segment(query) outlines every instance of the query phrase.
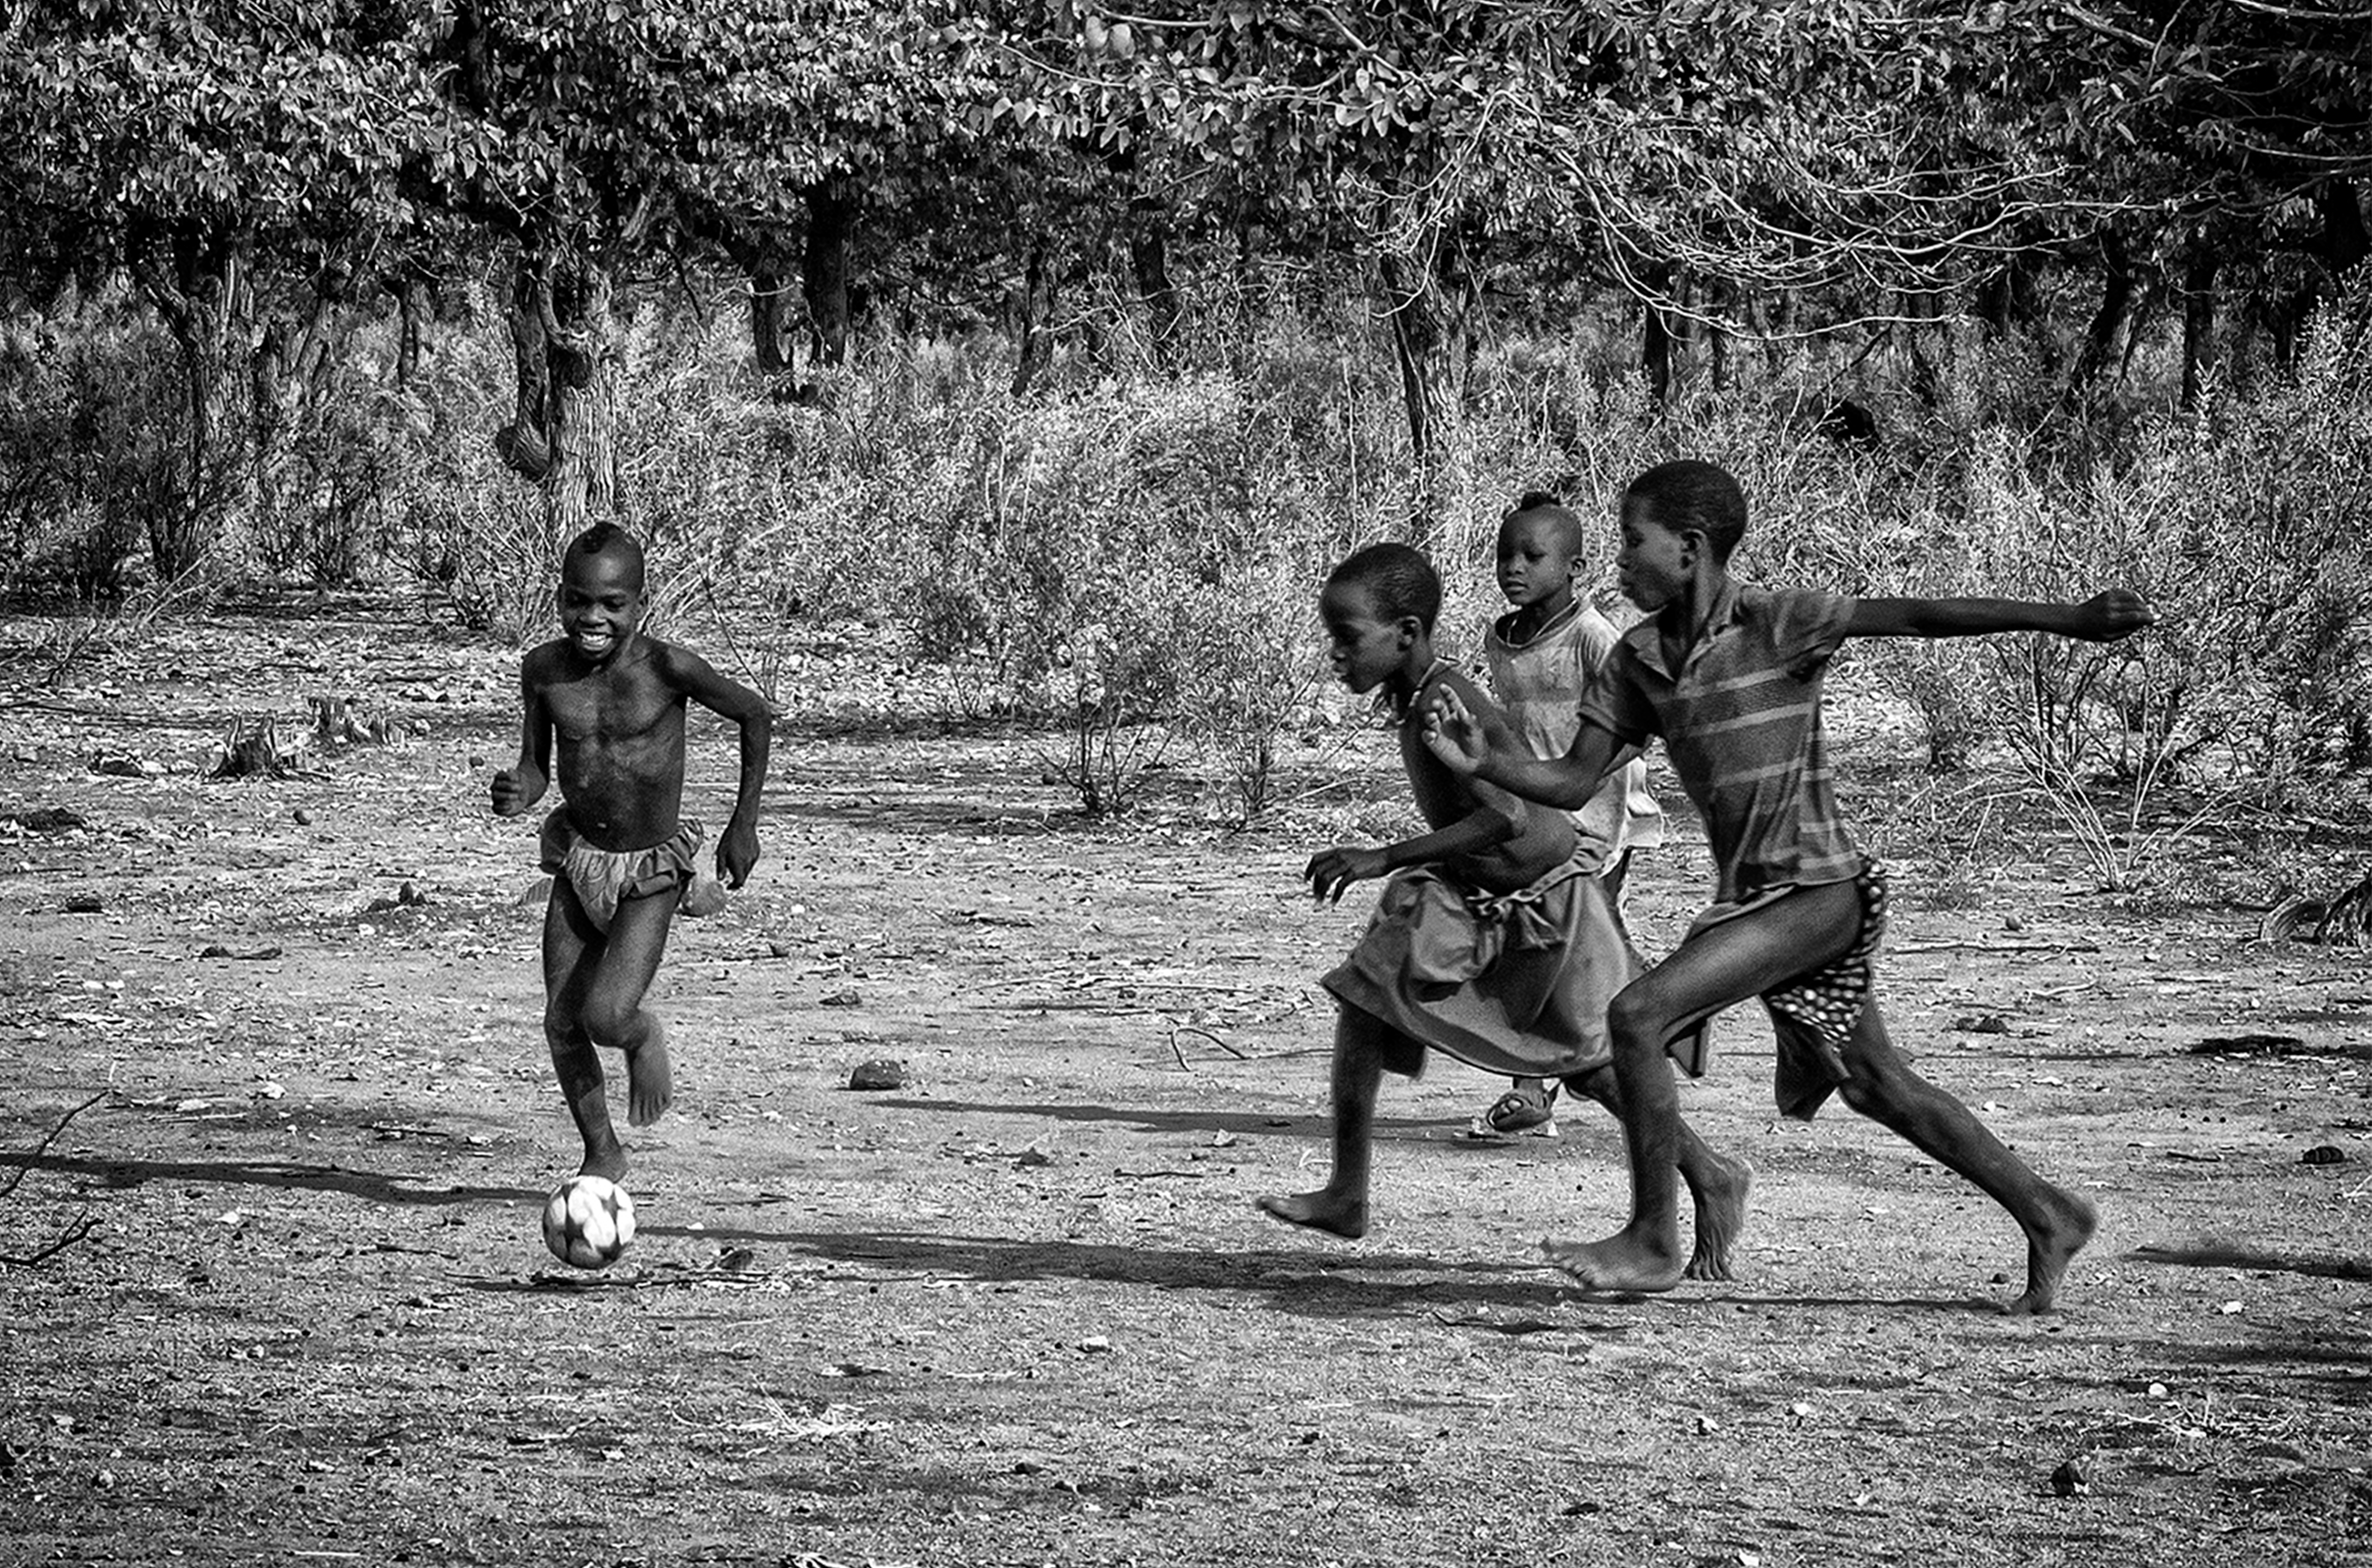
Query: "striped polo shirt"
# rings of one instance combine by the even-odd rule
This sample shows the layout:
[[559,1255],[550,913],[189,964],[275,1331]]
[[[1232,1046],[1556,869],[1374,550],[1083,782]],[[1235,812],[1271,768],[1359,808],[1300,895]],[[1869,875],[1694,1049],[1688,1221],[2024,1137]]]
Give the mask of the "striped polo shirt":
[[1810,590],[1774,590],[1733,582],[1727,587],[1678,672],[1668,669],[1654,618],[1627,632],[1581,701],[1581,715],[1634,746],[1660,735],[1679,780],[1703,818],[1717,866],[1720,901],[1731,903],[1775,888],[1821,885],[1854,878],[1866,863],[1837,818],[1820,721],[1821,686],[1830,659],[1843,641],[1856,601]]

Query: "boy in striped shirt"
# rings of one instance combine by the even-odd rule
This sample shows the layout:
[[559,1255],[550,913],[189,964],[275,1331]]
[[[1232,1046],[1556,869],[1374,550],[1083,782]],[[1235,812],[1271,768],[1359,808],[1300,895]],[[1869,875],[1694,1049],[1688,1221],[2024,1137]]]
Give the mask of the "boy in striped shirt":
[[[1808,1120],[1831,1091],[1987,1192],[2017,1221],[2028,1239],[2027,1289],[2006,1307],[2013,1314],[2049,1311],[2071,1260],[2098,1223],[2088,1202],[2038,1177],[1952,1096],[1921,1077],[1890,1043],[1870,982],[1885,917],[1885,880],[1837,819],[1820,720],[1820,688],[1829,661],[1848,635],[1961,636],[2024,629],[2104,642],[2132,634],[2154,619],[2138,595],[2112,589],[2077,606],[1984,598],[1865,599],[1750,586],[1732,577],[1727,562],[1746,529],[1746,501],[1733,478],[1711,463],[1681,460],[1648,470],[1624,494],[1618,569],[1623,591],[1647,616],[1623,638],[1582,703],[1583,726],[1564,758],[1536,760],[1495,715],[1468,711],[1452,691],[1428,694],[1426,741],[1447,766],[1550,805],[1578,806],[1622,750],[1661,735],[1674,770],[1703,817],[1720,877],[1716,900],[1666,960],[1616,994],[1608,1015],[1632,1173],[1633,1215],[1622,1230],[1597,1243],[1545,1242],[1551,1260],[1590,1288],[1619,1292],[1667,1291],[1681,1279],[1672,1147],[1678,1104],[1665,1047],[1734,1003],[1762,997],[1778,1035],[1777,1098],[1783,1113]],[[1692,1075],[1705,1064],[1682,1053]]]

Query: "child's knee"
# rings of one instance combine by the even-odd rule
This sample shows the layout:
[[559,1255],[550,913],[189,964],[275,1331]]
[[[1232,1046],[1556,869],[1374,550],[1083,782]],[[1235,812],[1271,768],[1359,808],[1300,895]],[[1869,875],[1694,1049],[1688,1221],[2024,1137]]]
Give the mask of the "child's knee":
[[543,1028],[549,1047],[555,1057],[576,1051],[589,1044],[590,1039],[582,1021],[573,1014],[554,1005],[547,1008],[543,1020]]
[[1634,986],[1619,993],[1609,1005],[1607,1017],[1611,1042],[1617,1051],[1660,1051],[1673,1021],[1666,1008],[1650,994]]
[[598,992],[587,999],[581,1019],[581,1028],[596,1043],[615,1046],[629,1045],[640,1021],[639,1000]]

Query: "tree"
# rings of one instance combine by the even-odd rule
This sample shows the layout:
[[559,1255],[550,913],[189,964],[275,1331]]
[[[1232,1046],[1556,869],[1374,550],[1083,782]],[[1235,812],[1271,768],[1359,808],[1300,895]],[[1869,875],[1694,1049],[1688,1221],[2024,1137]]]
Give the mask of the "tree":
[[196,0],[96,0],[77,7],[15,5],[0,28],[0,156],[17,195],[16,223],[126,273],[164,321],[179,352],[184,389],[179,494],[146,519],[159,577],[179,580],[206,558],[228,516],[273,494],[285,398],[324,353],[331,308],[412,219],[397,177],[432,122],[434,108],[407,14],[353,0],[261,0],[239,6]]

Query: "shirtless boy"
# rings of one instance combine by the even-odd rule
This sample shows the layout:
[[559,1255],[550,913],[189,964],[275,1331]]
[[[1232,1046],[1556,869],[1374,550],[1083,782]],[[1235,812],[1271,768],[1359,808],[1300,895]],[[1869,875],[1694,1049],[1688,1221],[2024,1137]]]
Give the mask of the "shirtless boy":
[[542,936],[546,1037],[563,1092],[585,1146],[581,1172],[619,1179],[629,1163],[610,1115],[597,1045],[622,1050],[626,1061],[631,1124],[656,1122],[672,1101],[671,1072],[663,1026],[645,1006],[679,904],[692,892],[701,827],[681,818],[687,703],[696,703],[739,726],[738,796],[714,854],[717,875],[735,889],[744,884],[760,854],[755,826],[771,744],[771,710],[760,695],[723,677],[692,652],[643,634],[645,565],[641,546],[615,525],[595,524],[565,547],[556,602],[564,635],[530,650],[522,664],[523,729],[518,761],[491,779],[492,808],[504,818],[524,814],[543,796],[552,775],[554,738],[562,805],[544,819],[541,838],[541,862],[553,875]]

